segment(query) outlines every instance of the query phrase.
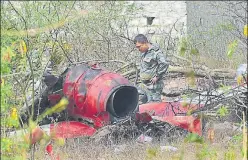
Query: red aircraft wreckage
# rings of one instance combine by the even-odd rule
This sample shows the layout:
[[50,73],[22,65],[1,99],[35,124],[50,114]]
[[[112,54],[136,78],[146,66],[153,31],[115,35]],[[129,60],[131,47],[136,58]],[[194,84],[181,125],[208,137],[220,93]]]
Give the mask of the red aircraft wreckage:
[[[186,114],[189,110],[193,110],[203,106],[204,105],[195,104],[185,105],[180,102],[164,102],[148,103],[139,105],[139,96],[138,89],[125,78],[119,74],[111,72],[95,67],[90,67],[86,65],[78,65],[68,70],[65,74],[62,85],[62,93],[57,93],[48,94],[48,100],[50,104],[55,104],[59,102],[62,97],[66,97],[69,101],[66,111],[72,119],[68,121],[61,121],[55,124],[47,124],[35,129],[32,135],[33,139],[32,143],[36,143],[37,135],[41,135],[44,133],[53,134],[55,138],[75,138],[85,136],[92,136],[101,127],[111,124],[117,119],[121,119],[131,115],[134,115],[136,121],[140,123],[148,123],[155,119],[184,129],[190,132],[195,133],[201,136],[202,134],[202,123],[200,118],[195,116]],[[52,153],[51,145],[47,145],[47,152]]]

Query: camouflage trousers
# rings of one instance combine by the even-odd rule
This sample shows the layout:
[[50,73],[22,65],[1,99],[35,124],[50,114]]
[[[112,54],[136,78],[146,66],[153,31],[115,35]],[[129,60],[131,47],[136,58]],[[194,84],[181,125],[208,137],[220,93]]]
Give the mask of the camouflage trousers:
[[144,103],[155,102],[161,102],[161,95],[164,85],[163,81],[161,79],[159,82],[158,80],[155,84],[147,83],[143,83],[145,82],[138,84],[138,86],[137,87],[139,91],[140,99],[140,104]]

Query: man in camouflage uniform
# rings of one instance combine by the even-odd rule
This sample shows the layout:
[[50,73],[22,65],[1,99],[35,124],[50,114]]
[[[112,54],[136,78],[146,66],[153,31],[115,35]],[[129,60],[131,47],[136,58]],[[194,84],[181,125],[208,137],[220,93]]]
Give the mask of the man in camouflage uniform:
[[138,85],[139,92],[145,96],[146,96],[147,100],[142,100],[141,99],[142,103],[157,102],[161,102],[161,95],[164,85],[163,81],[163,77],[166,73],[169,66],[169,64],[166,60],[165,56],[161,50],[160,50],[159,46],[148,42],[147,37],[142,34],[140,34],[135,37],[134,42],[136,46],[136,48],[138,48],[141,53],[140,69],[140,73],[139,75],[142,83]]

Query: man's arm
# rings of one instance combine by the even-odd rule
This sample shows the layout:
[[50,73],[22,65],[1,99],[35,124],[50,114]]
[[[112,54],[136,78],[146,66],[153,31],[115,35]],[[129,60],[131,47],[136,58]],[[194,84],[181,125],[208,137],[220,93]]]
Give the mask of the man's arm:
[[166,58],[162,51],[159,50],[157,54],[157,58],[156,56],[158,65],[156,75],[157,78],[158,76],[158,80],[159,78],[160,80],[167,71],[169,66],[169,62],[165,60],[167,59]]

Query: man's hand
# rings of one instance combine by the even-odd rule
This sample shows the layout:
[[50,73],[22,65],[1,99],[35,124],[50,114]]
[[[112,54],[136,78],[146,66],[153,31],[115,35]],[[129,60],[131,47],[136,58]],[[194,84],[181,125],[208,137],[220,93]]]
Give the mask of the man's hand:
[[151,79],[151,83],[154,84],[158,81],[158,77],[155,77]]

